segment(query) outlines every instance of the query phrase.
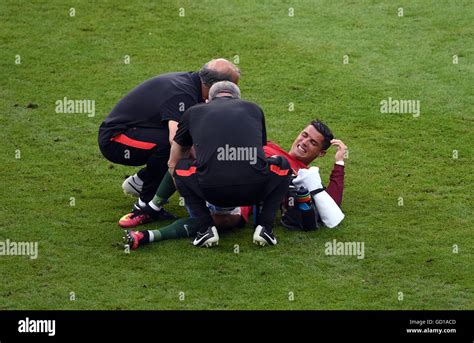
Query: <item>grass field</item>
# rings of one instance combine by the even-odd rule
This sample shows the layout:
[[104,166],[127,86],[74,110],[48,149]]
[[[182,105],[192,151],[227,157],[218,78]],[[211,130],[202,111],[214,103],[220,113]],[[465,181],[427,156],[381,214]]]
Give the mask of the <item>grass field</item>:
[[[473,166],[474,9],[471,1],[260,1],[213,1],[74,1],[0,2],[0,114],[1,135],[0,240],[39,242],[38,259],[21,256],[0,256],[0,309],[474,309]],[[323,229],[316,232],[290,232],[277,225],[278,246],[263,249],[252,244],[251,226],[222,236],[218,249],[192,248],[189,240],[165,241],[125,255],[119,244],[122,234],[116,220],[130,209],[133,199],[123,195],[120,185],[125,176],[136,172],[135,168],[113,165],[103,158],[96,143],[99,124],[124,94],[143,81],[164,72],[196,70],[213,57],[236,58],[242,71],[242,97],[258,103],[265,111],[269,138],[288,149],[298,132],[313,118],[322,118],[349,147],[343,208],[347,219],[336,229]],[[365,243],[365,258],[325,255],[325,243],[334,240],[345,242],[357,241]],[[387,114],[380,112],[380,102],[389,98],[418,100],[422,109],[419,118],[409,113]],[[95,115],[55,113],[55,102],[64,98],[95,100]],[[326,182],[332,167],[334,149],[325,158],[316,161]],[[175,194],[168,209],[181,216],[187,215]],[[234,253],[236,243],[241,252]]]

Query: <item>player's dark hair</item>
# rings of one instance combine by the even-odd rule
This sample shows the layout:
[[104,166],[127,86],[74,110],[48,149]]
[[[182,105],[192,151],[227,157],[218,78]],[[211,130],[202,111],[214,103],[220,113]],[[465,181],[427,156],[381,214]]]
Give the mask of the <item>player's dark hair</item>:
[[[202,83],[206,86],[210,88],[214,83],[221,81],[229,81],[233,82],[231,73],[222,73],[215,70],[209,68],[208,63],[206,63],[201,69],[199,72],[199,75]],[[240,75],[240,71],[237,67],[237,71]]]
[[324,136],[323,149],[326,150],[331,146],[330,142],[334,137],[329,127],[318,119],[311,121],[311,125],[321,134]]

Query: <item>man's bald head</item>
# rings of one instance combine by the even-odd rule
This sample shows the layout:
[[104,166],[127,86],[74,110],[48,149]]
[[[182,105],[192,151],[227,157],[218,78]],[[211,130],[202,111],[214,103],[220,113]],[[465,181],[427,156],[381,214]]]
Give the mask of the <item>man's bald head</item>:
[[240,76],[240,70],[231,62],[227,60],[222,58],[217,58],[219,59],[214,59],[210,61],[204,66],[211,70],[223,77],[230,78],[225,80],[217,80],[220,81],[230,81],[237,84]]
[[230,81],[236,84],[238,83],[240,76],[240,70],[231,62],[227,60],[222,58],[218,58],[210,61],[203,66],[199,72],[199,76],[200,76],[203,87],[202,88],[203,98],[207,100],[209,89],[214,83],[221,81]]

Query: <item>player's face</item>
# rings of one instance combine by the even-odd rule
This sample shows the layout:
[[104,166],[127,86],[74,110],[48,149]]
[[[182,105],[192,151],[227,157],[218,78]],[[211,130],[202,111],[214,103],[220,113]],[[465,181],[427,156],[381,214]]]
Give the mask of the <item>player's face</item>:
[[315,129],[313,125],[308,125],[298,136],[295,140],[293,144],[289,153],[292,156],[306,164],[308,164],[318,157],[323,156],[327,151],[323,150],[324,136]]

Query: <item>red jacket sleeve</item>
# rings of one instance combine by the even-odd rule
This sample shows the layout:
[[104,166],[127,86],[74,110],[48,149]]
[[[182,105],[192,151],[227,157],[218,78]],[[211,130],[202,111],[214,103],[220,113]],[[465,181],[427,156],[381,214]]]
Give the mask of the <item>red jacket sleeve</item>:
[[329,184],[328,185],[326,191],[333,199],[337,204],[339,206],[341,206],[343,196],[344,180],[344,166],[339,165],[335,164],[330,176]]

